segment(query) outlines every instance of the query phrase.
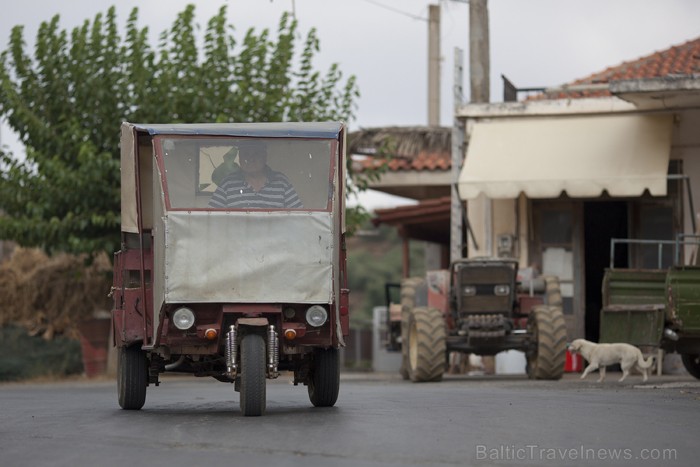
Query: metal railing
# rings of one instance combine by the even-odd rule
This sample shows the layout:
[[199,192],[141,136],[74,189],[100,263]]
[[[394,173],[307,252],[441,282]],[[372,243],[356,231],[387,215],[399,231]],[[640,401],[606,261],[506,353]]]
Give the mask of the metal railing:
[[658,249],[657,258],[657,269],[662,269],[663,259],[663,246],[668,245],[673,246],[674,265],[680,265],[682,253],[684,255],[686,246],[700,246],[700,235],[694,234],[678,234],[675,240],[653,240],[631,239],[623,239],[615,238],[611,239],[610,258],[610,269],[614,269],[615,251],[616,244],[657,245]]

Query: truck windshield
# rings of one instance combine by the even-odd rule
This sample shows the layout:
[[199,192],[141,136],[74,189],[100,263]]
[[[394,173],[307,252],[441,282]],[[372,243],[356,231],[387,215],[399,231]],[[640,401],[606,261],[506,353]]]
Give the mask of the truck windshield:
[[332,157],[335,146],[332,140],[309,139],[253,138],[175,136],[156,138],[156,151],[162,158],[165,170],[166,201],[170,209],[261,210],[329,210],[332,193]]

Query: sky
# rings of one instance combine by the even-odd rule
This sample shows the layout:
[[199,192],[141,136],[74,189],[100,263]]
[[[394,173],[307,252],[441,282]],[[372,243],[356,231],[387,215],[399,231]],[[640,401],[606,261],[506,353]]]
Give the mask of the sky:
[[[469,35],[469,7],[465,0],[116,0],[23,0],[0,14],[0,49],[6,49],[12,26],[25,25],[25,42],[32,46],[39,24],[58,13],[61,27],[70,30],[116,4],[118,24],[123,27],[130,12],[136,5],[139,9],[139,25],[148,27],[155,47],[159,33],[172,25],[177,14],[191,3],[196,5],[196,21],[204,28],[208,20],[225,4],[237,37],[242,37],[249,28],[275,30],[283,11],[293,12],[299,23],[300,40],[312,27],[317,29],[321,49],[316,58],[315,67],[324,73],[332,63],[338,63],[345,76],[355,75],[360,89],[355,121],[349,122],[350,130],[387,126],[425,125],[427,121],[427,81],[428,5],[439,4],[441,8],[441,101],[440,124],[451,127],[455,103],[453,97],[455,47],[462,50],[464,64],[468,63]],[[488,0],[491,78],[491,102],[503,101],[502,74],[518,87],[549,87],[563,84],[696,38],[700,36],[700,0]],[[373,193],[360,199],[369,209],[404,204],[404,200]],[[17,154],[23,150],[4,122],[0,130],[1,143]],[[464,67],[464,103],[469,99],[469,69]]]

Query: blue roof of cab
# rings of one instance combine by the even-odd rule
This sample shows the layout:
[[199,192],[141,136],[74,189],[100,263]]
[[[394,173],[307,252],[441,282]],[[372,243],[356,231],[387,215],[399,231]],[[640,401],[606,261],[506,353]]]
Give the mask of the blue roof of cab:
[[343,126],[343,122],[267,122],[263,123],[209,123],[177,124],[151,124],[129,123],[138,131],[145,131],[152,135],[207,135],[249,137],[310,138],[326,139],[331,138],[337,138]]

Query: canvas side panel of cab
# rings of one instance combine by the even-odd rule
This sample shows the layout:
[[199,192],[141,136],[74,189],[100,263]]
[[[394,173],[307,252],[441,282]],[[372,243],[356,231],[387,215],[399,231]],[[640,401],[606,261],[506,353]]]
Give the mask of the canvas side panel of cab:
[[120,152],[121,187],[121,231],[131,233],[138,233],[137,198],[136,182],[137,178],[136,170],[137,156],[140,175],[140,191],[142,205],[141,218],[142,227],[149,230],[152,226],[152,204],[151,189],[153,166],[153,150],[150,137],[145,133],[139,133],[133,125],[125,122],[121,128]]
[[[164,223],[165,207],[164,193],[160,181],[160,172],[156,164],[152,164],[155,168],[152,174],[152,187],[151,194],[153,201],[153,219],[155,219],[152,232],[153,238],[153,253],[154,267],[153,280],[153,323],[160,323],[159,314],[164,302],[165,280],[162,266],[165,261],[165,227]],[[153,336],[154,342],[157,342],[158,324],[153,327]]]

